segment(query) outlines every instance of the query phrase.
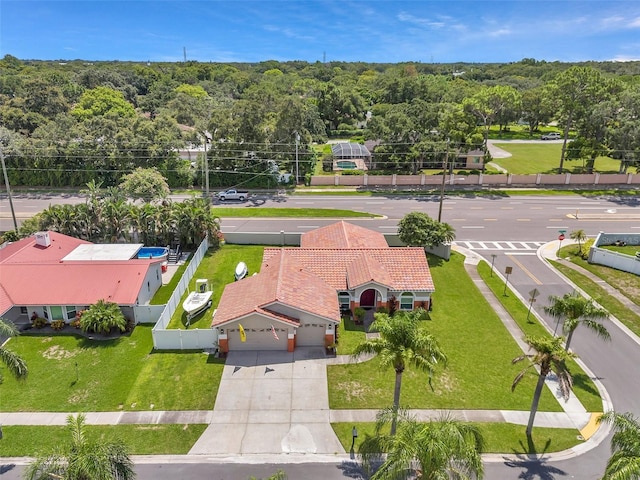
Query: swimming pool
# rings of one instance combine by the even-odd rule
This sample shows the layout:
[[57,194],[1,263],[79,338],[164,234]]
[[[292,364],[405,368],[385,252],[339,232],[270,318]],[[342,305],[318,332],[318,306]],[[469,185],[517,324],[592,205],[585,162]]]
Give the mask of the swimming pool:
[[343,169],[356,169],[357,167],[356,163],[352,161],[337,161],[336,164],[337,167]]
[[143,258],[166,258],[168,255],[168,248],[164,247],[143,247],[139,249],[136,258],[142,259]]

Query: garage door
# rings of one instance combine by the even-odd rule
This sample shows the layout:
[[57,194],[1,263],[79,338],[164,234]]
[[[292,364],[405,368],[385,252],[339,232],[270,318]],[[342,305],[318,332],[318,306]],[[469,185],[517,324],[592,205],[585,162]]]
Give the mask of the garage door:
[[324,324],[317,324],[312,323],[308,324],[304,324],[297,328],[296,337],[296,346],[324,346],[325,331],[326,327]]
[[287,350],[287,330],[283,329],[275,328],[278,339],[275,338],[270,326],[267,328],[244,328],[247,341],[243,342],[240,339],[240,333],[238,328],[230,328],[226,330],[228,337],[229,350]]

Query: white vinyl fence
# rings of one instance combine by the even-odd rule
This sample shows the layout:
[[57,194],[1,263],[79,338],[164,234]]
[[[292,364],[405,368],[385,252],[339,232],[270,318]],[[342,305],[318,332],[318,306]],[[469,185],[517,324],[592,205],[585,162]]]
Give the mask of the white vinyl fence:
[[166,329],[173,314],[179,305],[183,294],[188,289],[189,284],[206,253],[209,246],[207,237],[205,238],[200,245],[194,254],[191,261],[188,266],[155,325],[152,330],[152,335],[155,349],[162,350],[181,350],[204,349],[212,349],[217,348],[217,329],[194,329],[190,330]]
[[640,257],[628,255],[606,249],[599,248],[599,246],[606,245],[612,245],[618,242],[624,242],[624,244],[632,246],[638,246],[638,252],[640,252],[640,234],[630,233],[610,233],[600,232],[589,252],[589,263],[605,265],[615,269],[635,274],[640,276]]

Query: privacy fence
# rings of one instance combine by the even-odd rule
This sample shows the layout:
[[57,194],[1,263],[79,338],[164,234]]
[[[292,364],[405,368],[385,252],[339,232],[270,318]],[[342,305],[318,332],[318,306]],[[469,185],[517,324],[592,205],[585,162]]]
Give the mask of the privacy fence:
[[[540,174],[528,175],[504,174],[446,175],[445,180],[446,185],[501,187],[515,186],[524,187],[578,186],[582,187],[589,186],[636,185],[640,185],[640,174],[602,174],[598,173],[588,174]],[[442,175],[369,175],[340,175],[312,176],[310,186],[359,186],[392,187],[425,186],[434,187],[442,184]]]

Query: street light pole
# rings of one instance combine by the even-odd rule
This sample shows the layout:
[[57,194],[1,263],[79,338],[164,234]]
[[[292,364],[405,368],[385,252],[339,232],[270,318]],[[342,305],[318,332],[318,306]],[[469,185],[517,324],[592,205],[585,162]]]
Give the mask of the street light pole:
[[441,222],[444,196],[446,177],[446,173],[448,164],[449,148],[449,140],[447,137],[446,146],[446,152],[444,161],[443,166],[443,174],[441,186],[439,206],[438,217],[438,222]]
[[18,227],[14,207],[12,200],[12,194],[11,196],[10,186],[6,169],[4,155],[1,145],[0,147],[0,159],[2,167],[4,178],[6,188],[12,216],[14,227],[14,229],[17,233]]

